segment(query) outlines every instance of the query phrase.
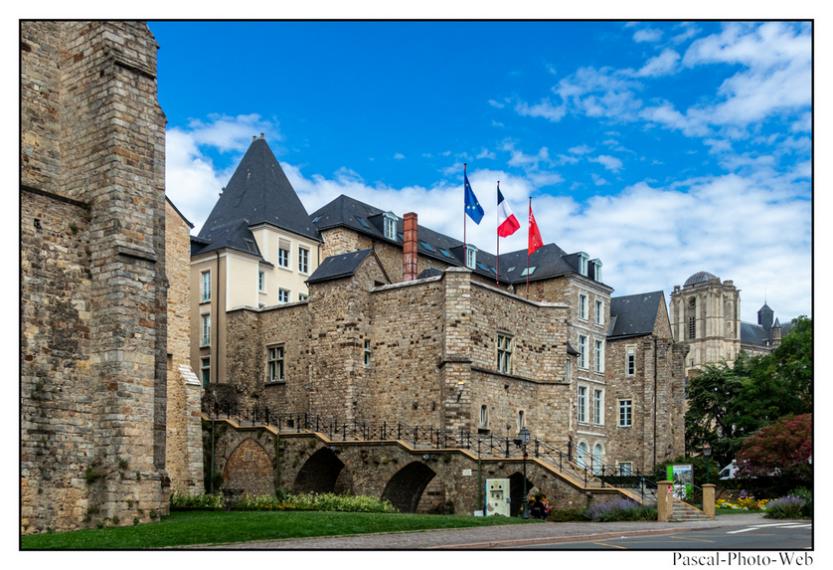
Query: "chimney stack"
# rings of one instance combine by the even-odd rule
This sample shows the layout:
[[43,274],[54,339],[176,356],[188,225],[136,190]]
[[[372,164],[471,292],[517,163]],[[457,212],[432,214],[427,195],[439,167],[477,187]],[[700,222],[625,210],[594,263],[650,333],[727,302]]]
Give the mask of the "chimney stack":
[[416,279],[417,273],[418,239],[418,233],[417,214],[412,212],[404,214],[403,223],[403,281],[408,281]]

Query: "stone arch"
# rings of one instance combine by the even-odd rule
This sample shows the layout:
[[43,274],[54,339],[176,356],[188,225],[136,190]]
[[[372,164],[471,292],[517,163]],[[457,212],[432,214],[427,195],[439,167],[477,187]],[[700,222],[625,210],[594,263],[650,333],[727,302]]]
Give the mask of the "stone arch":
[[437,474],[423,462],[415,461],[405,466],[394,474],[386,485],[381,498],[389,501],[401,512],[415,512],[426,487]]
[[223,487],[230,490],[238,490],[251,495],[274,495],[274,472],[272,462],[266,450],[254,439],[246,438],[239,444],[229,456],[224,468],[223,477]]
[[293,489],[296,493],[309,492],[323,493],[328,492],[350,492],[352,488],[352,481],[345,469],[344,463],[339,459],[334,451],[327,447],[322,447],[309,457],[299,471],[294,482]]
[[[524,477],[522,473],[516,472],[509,477],[510,483],[510,516],[517,516],[521,514],[525,498],[524,495]],[[528,478],[526,480],[526,487],[527,495],[534,486],[534,483]]]

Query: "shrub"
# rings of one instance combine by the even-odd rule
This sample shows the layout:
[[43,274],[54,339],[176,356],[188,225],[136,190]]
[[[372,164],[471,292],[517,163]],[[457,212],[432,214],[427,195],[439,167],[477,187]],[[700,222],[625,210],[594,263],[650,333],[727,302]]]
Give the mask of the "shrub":
[[171,496],[171,510],[222,510],[224,506],[222,495],[200,495],[192,496],[174,492]]
[[600,522],[636,521],[657,520],[657,515],[656,508],[642,506],[633,501],[626,499],[616,499],[616,500],[595,504],[588,508],[585,514],[589,520]]
[[794,495],[788,495],[769,502],[766,509],[765,518],[772,518],[781,519],[788,518],[802,518],[806,500]]
[[552,522],[571,522],[586,521],[591,520],[587,517],[585,509],[553,509],[546,519]]
[[791,492],[790,494],[798,497],[804,500],[804,505],[802,509],[802,515],[809,518],[813,517],[813,500],[812,491],[805,487],[799,487]]
[[397,512],[390,502],[367,496],[338,495],[333,493],[304,493],[306,494],[288,495],[280,498],[269,496],[245,496],[234,506],[235,510],[286,510],[319,511],[364,512],[384,513]]

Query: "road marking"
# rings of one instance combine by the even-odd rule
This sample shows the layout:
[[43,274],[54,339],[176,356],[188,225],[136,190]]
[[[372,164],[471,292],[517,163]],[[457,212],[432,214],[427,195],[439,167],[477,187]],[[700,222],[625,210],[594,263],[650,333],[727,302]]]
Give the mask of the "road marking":
[[752,525],[756,528],[777,527],[781,527],[793,525],[797,524],[801,524],[803,523],[788,522],[784,522],[782,523],[764,524]]
[[592,544],[594,544],[607,547],[615,548],[623,550],[624,550],[628,549],[624,546],[599,542],[595,542]]
[[683,537],[671,536],[672,540],[685,541],[690,541],[708,543],[714,543],[715,541],[714,540],[710,540],[699,538],[687,537]]
[[789,524],[791,525],[780,527],[783,528],[807,528],[812,526],[812,524],[804,523],[795,523],[793,524]]
[[757,527],[749,527],[751,528],[747,528],[731,531],[729,531],[725,534],[735,534],[753,531],[755,530],[759,530],[759,528]]

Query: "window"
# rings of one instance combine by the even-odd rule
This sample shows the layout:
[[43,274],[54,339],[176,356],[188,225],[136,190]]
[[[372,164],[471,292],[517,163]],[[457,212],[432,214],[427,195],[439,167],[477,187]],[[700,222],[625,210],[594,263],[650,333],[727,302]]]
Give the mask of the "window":
[[465,259],[466,257],[466,267],[473,270],[476,266],[477,248],[471,245],[467,245]]
[[602,262],[598,259],[593,259],[592,262],[594,266],[594,277],[595,281],[602,282]]
[[276,346],[268,347],[267,362],[267,382],[272,383],[285,381],[285,376],[284,347],[282,345]]
[[523,410],[519,410],[518,412],[517,419],[517,428],[519,432],[524,426],[525,428],[525,414]]
[[387,239],[396,240],[396,217],[389,213],[385,213],[383,221],[384,235]]
[[582,468],[586,466],[588,451],[588,446],[586,442],[582,441],[577,444],[577,453],[576,462],[578,466]]
[[584,369],[588,368],[587,353],[587,336],[583,335],[579,335],[579,357],[578,366]]
[[602,389],[593,389],[593,395],[592,422],[597,425],[604,425],[604,420],[603,414],[604,408],[604,394]]
[[628,399],[619,400],[619,412],[618,427],[630,427],[632,424],[632,400]]
[[572,381],[572,358],[568,357],[565,364],[565,381],[568,382],[568,383]]
[[259,271],[258,276],[258,291],[260,292],[264,292],[265,290],[265,272],[263,271]]
[[603,465],[604,450],[601,443],[595,443],[593,450],[592,463],[592,467],[594,474],[601,474]]
[[279,288],[278,295],[278,302],[282,304],[284,303],[288,303],[290,300],[290,291],[282,288]]
[[587,295],[583,294],[579,294],[579,305],[578,310],[580,319],[587,319]]
[[303,247],[299,247],[299,272],[306,274],[309,272],[309,250]]
[[694,339],[696,336],[696,319],[693,315],[689,317],[688,330],[689,328],[688,333],[689,339]]
[[524,268],[520,275],[522,277],[526,277],[527,275],[531,276],[535,271],[537,267],[538,266],[532,266],[528,268]]
[[201,302],[206,302],[210,301],[211,297],[211,271],[202,271],[201,274],[201,294],[200,298]]
[[301,293],[300,292],[298,296],[300,302],[301,301],[307,301],[309,297],[308,294]]
[[201,317],[201,341],[200,346],[210,346],[211,326],[211,314],[203,314]]
[[594,355],[595,371],[599,373],[604,373],[604,341],[596,339],[594,343]]
[[628,347],[626,353],[626,372],[627,376],[634,376],[636,367],[635,364],[635,348],[631,347]]
[[603,324],[604,320],[603,301],[601,300],[595,300],[595,323],[600,325]]
[[479,424],[479,428],[488,428],[488,407],[485,405],[481,405],[480,409]]
[[289,244],[282,241],[279,243],[278,254],[278,266],[285,268],[289,268],[289,259],[290,255]]
[[363,346],[363,359],[365,368],[371,366],[371,358],[372,354],[371,347],[371,341],[365,338]]
[[588,276],[588,258],[587,254],[583,252],[579,254],[579,273],[583,276]]
[[633,476],[633,462],[620,462],[618,468],[619,476]]
[[511,374],[512,337],[505,334],[497,334],[497,365],[498,371],[507,374]]
[[587,386],[578,386],[578,399],[577,406],[578,422],[585,423],[587,422],[587,409],[588,405],[587,398]]
[[210,362],[210,357],[202,357],[200,360],[200,368],[202,383],[204,387],[208,386],[210,382],[211,369]]

